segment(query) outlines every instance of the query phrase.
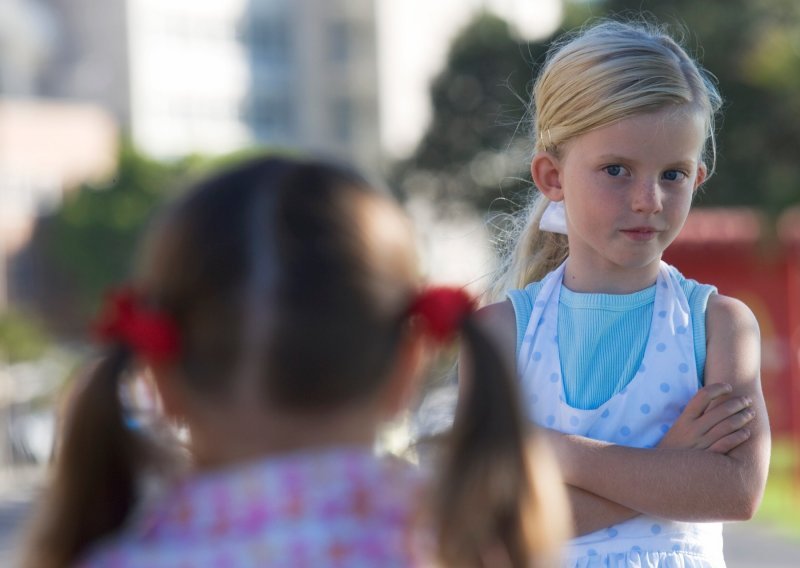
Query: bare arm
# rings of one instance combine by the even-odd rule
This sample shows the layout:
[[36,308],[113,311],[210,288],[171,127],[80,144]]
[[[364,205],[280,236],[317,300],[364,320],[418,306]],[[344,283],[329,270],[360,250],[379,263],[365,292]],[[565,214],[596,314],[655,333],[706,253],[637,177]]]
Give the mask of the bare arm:
[[755,513],[763,493],[769,459],[769,429],[766,409],[760,384],[760,341],[757,323],[751,311],[742,302],[723,296],[711,296],[707,316],[708,353],[705,373],[707,389],[719,388],[720,383],[731,384],[732,392],[720,402],[707,405],[707,412],[727,412],[736,405],[749,404],[755,413],[733,411],[748,425],[739,431],[740,443],[725,453],[704,450],[701,445],[684,446],[664,444],[655,449],[636,449],[576,436],[556,436],[554,444],[565,479],[571,484],[642,513],[678,520],[704,521],[749,519]]

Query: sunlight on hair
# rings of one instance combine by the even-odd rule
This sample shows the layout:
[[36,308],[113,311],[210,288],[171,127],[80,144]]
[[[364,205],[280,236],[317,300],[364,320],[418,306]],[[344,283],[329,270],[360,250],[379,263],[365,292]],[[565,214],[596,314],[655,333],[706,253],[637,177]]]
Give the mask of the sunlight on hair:
[[[392,268],[391,264],[401,261],[406,264],[414,259],[408,256],[412,252],[409,246],[412,230],[409,222],[397,207],[381,196],[369,195],[359,201],[356,205],[357,209],[356,216],[359,220],[364,235],[369,237],[365,239],[368,258],[378,266],[386,264],[386,270]],[[399,257],[392,253],[401,253]]]

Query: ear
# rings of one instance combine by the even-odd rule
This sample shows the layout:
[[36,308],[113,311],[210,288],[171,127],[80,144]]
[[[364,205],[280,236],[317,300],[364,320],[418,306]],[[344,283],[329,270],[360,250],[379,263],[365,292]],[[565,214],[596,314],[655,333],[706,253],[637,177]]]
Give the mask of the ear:
[[549,152],[544,151],[536,153],[531,162],[531,174],[534,182],[539,191],[552,201],[561,201],[564,197],[561,182],[561,166],[560,162],[556,156]]
[[401,339],[390,375],[380,395],[382,400],[380,406],[385,419],[392,419],[410,406],[412,398],[416,393],[425,358],[425,345],[424,336],[415,329],[408,329]]
[[703,184],[707,177],[708,173],[707,167],[704,162],[700,162],[697,170],[696,177],[693,189],[695,191]]

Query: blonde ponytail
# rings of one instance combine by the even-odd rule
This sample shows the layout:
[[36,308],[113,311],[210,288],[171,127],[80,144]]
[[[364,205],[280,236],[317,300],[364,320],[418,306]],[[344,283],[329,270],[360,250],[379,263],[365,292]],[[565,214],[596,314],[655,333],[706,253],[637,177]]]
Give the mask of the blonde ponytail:
[[528,207],[514,216],[511,221],[511,226],[504,240],[508,245],[508,250],[501,256],[498,276],[491,285],[487,295],[487,301],[502,301],[507,291],[523,287],[532,282],[540,280],[548,273],[560,265],[566,258],[569,251],[566,235],[540,230],[539,226],[542,216],[550,201],[543,195],[537,193]]

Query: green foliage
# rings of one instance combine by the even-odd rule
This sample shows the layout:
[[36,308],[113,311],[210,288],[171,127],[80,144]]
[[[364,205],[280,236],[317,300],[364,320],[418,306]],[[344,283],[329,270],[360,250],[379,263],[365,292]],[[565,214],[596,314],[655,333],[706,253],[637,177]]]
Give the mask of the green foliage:
[[142,156],[129,146],[124,146],[121,151],[117,171],[103,187],[84,185],[69,194],[60,209],[47,221],[45,252],[67,278],[76,292],[79,309],[87,311],[92,310],[104,289],[126,278],[140,232],[156,206],[168,191],[175,186],[186,172],[186,166],[159,163]]
[[226,155],[209,157],[194,154],[173,162],[157,161],[140,154],[129,144],[122,144],[115,173],[100,185],[83,185],[68,193],[60,209],[39,222],[31,248],[35,264],[40,267],[40,283],[27,294],[25,302],[32,305],[58,335],[85,334],[87,322],[96,311],[105,291],[129,278],[142,232],[161,203],[211,170],[224,167],[274,150],[254,147]]
[[446,204],[450,200],[468,200],[480,208],[488,207],[499,195],[512,196],[523,187],[529,186],[526,159],[531,147],[527,139],[528,127],[525,120],[532,77],[531,64],[543,58],[544,46],[521,41],[514,37],[506,22],[488,13],[481,13],[456,39],[451,47],[446,66],[433,82],[431,94],[434,111],[432,123],[412,157],[397,166],[392,180],[407,193],[422,191]]
[[797,482],[800,475],[800,461],[798,457],[797,444],[795,440],[786,438],[773,439],[768,479],[761,505],[756,516],[757,520],[770,524],[778,529],[783,533],[796,539],[800,537],[800,490]]
[[43,355],[49,344],[49,339],[43,328],[36,320],[31,317],[15,311],[8,311],[0,314],[0,363],[14,363],[37,359]]

